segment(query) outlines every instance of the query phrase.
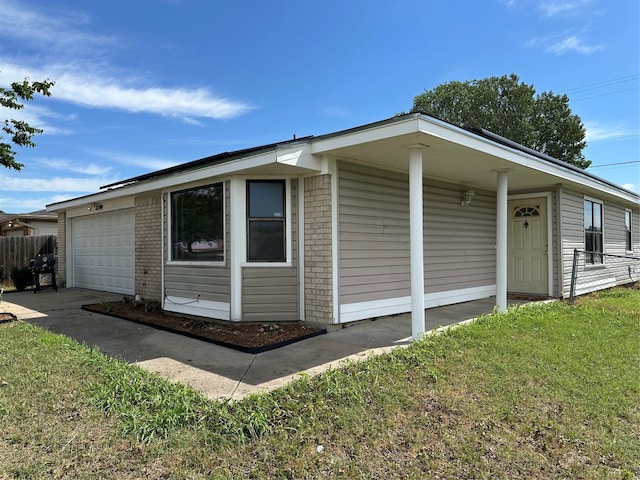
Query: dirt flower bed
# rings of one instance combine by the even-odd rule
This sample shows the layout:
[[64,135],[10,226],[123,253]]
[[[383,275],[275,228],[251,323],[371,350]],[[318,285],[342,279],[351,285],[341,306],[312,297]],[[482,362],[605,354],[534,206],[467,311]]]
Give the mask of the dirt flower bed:
[[5,312],[0,312],[0,323],[10,322],[16,320],[16,318],[13,314]]
[[97,313],[109,315],[192,337],[244,351],[251,353],[257,353],[279,347],[324,333],[326,329],[311,327],[298,322],[262,323],[235,323],[167,314],[161,308],[159,302],[137,301],[125,296],[122,301],[114,302],[103,302],[98,304],[84,305],[83,309]]

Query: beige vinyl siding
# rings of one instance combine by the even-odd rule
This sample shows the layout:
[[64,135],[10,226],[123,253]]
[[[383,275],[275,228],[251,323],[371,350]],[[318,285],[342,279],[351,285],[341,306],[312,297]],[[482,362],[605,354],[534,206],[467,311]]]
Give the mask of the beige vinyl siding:
[[[605,288],[639,280],[638,262],[612,257],[605,257],[605,265],[592,265],[586,264],[584,254],[580,254],[577,264],[576,294],[580,295]],[[564,276],[562,294],[564,298],[569,297],[570,291],[574,248],[583,251],[585,247],[584,238],[584,195],[579,192],[563,189],[562,194],[563,264]],[[624,218],[625,207],[593,197],[603,205],[604,245],[604,254],[625,255]],[[629,272],[629,266],[633,268],[635,264],[635,271]]]
[[222,302],[228,303],[230,300],[230,272],[228,268],[207,266],[184,266],[173,264],[165,266],[165,294],[168,296]]
[[[574,249],[584,250],[584,196],[578,192],[573,191],[563,188],[562,193],[562,203],[561,207],[562,223],[562,256],[564,277],[562,283],[562,297],[569,297],[573,260],[573,255]],[[580,271],[584,271],[584,261],[578,263]]]
[[606,203],[606,209],[604,213],[604,235],[605,253],[619,255],[626,255],[625,226],[625,209],[621,206],[609,203]]
[[495,285],[496,200],[494,193],[475,189],[475,195],[470,205],[463,208],[460,203],[465,187],[441,182],[425,178],[424,189],[425,289],[427,293],[438,292],[491,285]]
[[407,296],[410,292],[409,208],[408,179],[407,175],[349,164],[340,163],[338,184],[339,198],[339,269],[340,303],[344,304]]
[[[340,303],[345,304],[410,296],[409,200],[407,175],[350,164],[339,163],[339,257]],[[495,193],[476,190],[471,206],[463,208],[460,203],[465,187],[426,178],[424,184],[425,293],[432,293],[491,285],[495,285]]]
[[289,267],[245,267],[242,271],[243,292],[242,299],[243,321],[276,321],[299,320],[298,305],[298,286],[297,269]]
[[246,266],[242,268],[242,321],[276,321],[299,320],[299,287],[297,263],[298,253],[298,233],[297,218],[298,201],[297,194],[298,182],[296,178],[290,181],[291,191],[286,193],[291,197],[291,238],[287,238],[286,242],[291,242],[292,251],[291,266]]
[[[634,256],[640,256],[640,209],[635,207],[632,211],[632,243]],[[638,269],[638,273],[640,273],[640,266]]]

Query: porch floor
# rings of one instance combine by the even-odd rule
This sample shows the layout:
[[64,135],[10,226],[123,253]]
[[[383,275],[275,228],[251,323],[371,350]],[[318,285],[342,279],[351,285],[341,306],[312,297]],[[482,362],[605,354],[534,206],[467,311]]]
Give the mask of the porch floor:
[[[412,318],[410,313],[400,314],[353,322],[335,326],[333,328],[341,329],[339,336],[344,337],[356,336],[364,338],[370,338],[369,348],[390,347],[400,344],[407,344],[411,341],[412,331]],[[427,309],[425,315],[425,332],[428,333],[436,329],[466,322],[487,314],[493,313],[495,306],[495,297],[482,299],[456,304]],[[518,299],[508,299],[508,308],[523,304],[532,303],[532,300]],[[348,332],[352,327],[354,332]],[[365,341],[360,341],[365,347]]]

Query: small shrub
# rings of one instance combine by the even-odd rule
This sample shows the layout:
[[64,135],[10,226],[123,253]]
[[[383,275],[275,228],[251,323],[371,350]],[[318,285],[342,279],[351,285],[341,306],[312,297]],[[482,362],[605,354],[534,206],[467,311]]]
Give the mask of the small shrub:
[[111,313],[113,310],[113,303],[105,301],[104,301],[100,303],[100,309],[105,313]]
[[33,277],[30,267],[13,267],[11,274],[11,278],[17,291],[24,291],[29,286],[33,284]]

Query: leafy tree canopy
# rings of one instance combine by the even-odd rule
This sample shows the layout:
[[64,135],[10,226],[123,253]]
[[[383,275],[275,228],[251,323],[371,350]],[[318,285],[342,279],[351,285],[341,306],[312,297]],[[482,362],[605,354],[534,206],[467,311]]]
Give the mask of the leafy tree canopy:
[[412,112],[424,113],[466,128],[483,128],[522,145],[584,169],[592,163],[581,154],[586,145],[584,126],[580,118],[570,110],[568,96],[546,92],[536,95],[534,87],[520,81],[516,74],[463,82],[455,81],[440,85],[419,95],[414,98]]
[[[18,154],[12,149],[12,145],[34,147],[35,143],[31,139],[33,135],[42,133],[42,129],[40,129],[30,126],[27,122],[13,119],[5,119],[1,130],[10,137],[10,143],[3,141],[3,137],[0,134],[0,165],[11,169],[20,170],[24,165],[15,161],[15,156]],[[35,94],[41,94],[45,96],[50,96],[50,89],[55,83],[48,80],[41,82],[36,81],[32,82],[27,77],[24,81],[12,83],[10,88],[0,87],[0,106],[9,109],[18,110],[24,107],[22,101],[28,101],[32,100]]]

